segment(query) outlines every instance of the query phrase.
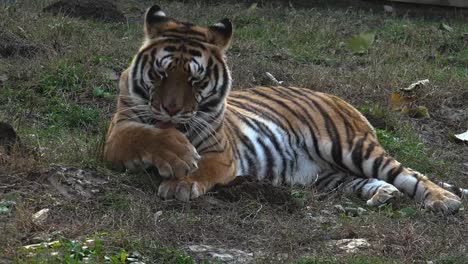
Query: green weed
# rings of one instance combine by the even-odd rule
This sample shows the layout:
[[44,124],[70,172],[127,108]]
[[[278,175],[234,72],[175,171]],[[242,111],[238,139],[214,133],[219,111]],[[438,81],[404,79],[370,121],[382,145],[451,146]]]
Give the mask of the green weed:
[[130,254],[124,249],[120,249],[116,251],[111,251],[103,247],[103,241],[101,237],[97,237],[91,240],[79,241],[64,239],[48,243],[43,243],[33,246],[25,247],[21,249],[20,253],[17,257],[15,262],[19,264],[27,263],[32,264],[52,263],[63,264],[97,263],[124,264],[131,259],[136,262],[141,255],[134,253]]
[[78,92],[82,91],[82,85],[89,77],[84,68],[84,65],[71,63],[64,61],[58,63],[55,69],[43,72],[39,78],[39,87],[38,92],[45,95],[56,95],[60,93],[67,92]]
[[45,115],[50,124],[52,128],[56,126],[58,127],[77,128],[84,128],[88,130],[95,130],[99,123],[100,119],[100,114],[98,110],[94,108],[88,106],[84,106],[72,103],[67,103],[61,100],[55,100],[50,102],[49,103]]
[[347,257],[306,257],[299,260],[294,263],[298,264],[393,264],[398,262],[381,257],[367,256],[349,256]]

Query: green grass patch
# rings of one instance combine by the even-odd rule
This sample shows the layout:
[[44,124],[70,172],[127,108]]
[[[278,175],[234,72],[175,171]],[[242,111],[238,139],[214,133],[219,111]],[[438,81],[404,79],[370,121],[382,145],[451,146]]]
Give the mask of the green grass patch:
[[86,71],[83,64],[73,63],[62,61],[57,64],[54,69],[41,73],[39,77],[39,87],[38,92],[45,95],[57,95],[64,92],[78,92],[82,91],[83,86],[83,82],[90,78],[90,77]]
[[45,115],[49,123],[53,127],[82,128],[88,130],[95,131],[98,126],[101,119],[100,116],[100,112],[96,109],[92,107],[88,106],[84,106],[73,103],[67,103],[61,100],[53,100],[55,101],[50,101]]
[[103,241],[101,237],[97,237],[91,240],[79,241],[63,239],[47,243],[43,243],[33,246],[21,248],[15,262],[19,264],[40,264],[44,263],[61,264],[96,263],[124,264],[133,261],[144,260],[137,258],[142,256],[136,252],[129,253],[124,249],[115,249],[111,250],[103,246]]
[[393,132],[381,129],[377,129],[376,131],[379,141],[387,152],[402,162],[407,166],[423,173],[431,173],[443,171],[445,165],[442,161],[431,158],[431,154],[433,151],[425,145],[408,125],[404,125]]
[[305,257],[293,263],[298,264],[394,264],[399,262],[387,259],[383,257],[367,256],[349,256],[345,257]]

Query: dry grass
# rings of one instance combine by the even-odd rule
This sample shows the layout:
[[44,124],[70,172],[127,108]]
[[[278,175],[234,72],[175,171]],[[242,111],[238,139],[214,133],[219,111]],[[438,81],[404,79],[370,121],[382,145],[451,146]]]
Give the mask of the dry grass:
[[[124,25],[46,15],[39,10],[52,1],[24,1],[0,3],[0,37],[11,36],[19,42],[37,47],[36,55],[0,58],[0,75],[6,75],[8,80],[0,83],[0,119],[13,124],[28,151],[26,156],[20,151],[7,166],[0,167],[0,206],[10,198],[14,200],[7,213],[0,213],[0,262],[42,263],[26,258],[20,247],[40,240],[38,236],[54,239],[79,240],[100,236],[106,254],[137,250],[150,259],[149,263],[195,263],[194,259],[183,253],[184,245],[204,244],[253,252],[257,263],[422,263],[431,260],[437,263],[468,263],[466,237],[468,226],[465,210],[448,218],[427,212],[407,199],[380,209],[365,208],[369,211],[361,216],[351,216],[334,211],[333,206],[366,207],[362,201],[334,194],[325,196],[308,189],[275,188],[258,183],[245,184],[217,190],[206,197],[186,204],[173,201],[161,201],[155,193],[156,180],[148,174],[119,174],[106,170],[97,157],[109,119],[114,109],[114,98],[117,93],[116,81],[109,78],[109,71],[119,72],[127,66],[142,39],[141,14],[151,1],[116,1],[129,20]],[[160,3],[171,16],[206,25],[225,17],[232,17],[236,27],[234,44],[228,53],[236,90],[260,84],[271,84],[264,72],[269,72],[288,85],[301,86],[337,94],[384,123],[383,143],[398,158],[430,176],[466,186],[468,146],[448,140],[448,134],[461,132],[468,127],[468,56],[466,12],[446,9],[428,17],[424,9],[406,15],[400,10],[395,14],[385,14],[379,5],[368,4],[363,8],[349,8],[321,2],[313,8],[306,9],[266,5],[249,10],[249,5],[226,2],[182,2],[164,1]],[[48,180],[54,163],[86,168],[89,173],[103,177],[107,182],[92,199],[66,199]],[[387,100],[391,92],[424,78],[432,80],[421,101],[430,110],[431,118],[417,120],[386,111]],[[365,55],[353,55],[345,44],[351,36],[368,31],[376,32],[376,42]],[[329,241],[345,238],[367,238],[372,246],[352,256],[327,245]],[[51,215],[44,224],[34,224],[31,215],[45,207],[51,208]],[[440,29],[441,22],[450,25],[454,31]],[[277,200],[268,197],[273,193]]]

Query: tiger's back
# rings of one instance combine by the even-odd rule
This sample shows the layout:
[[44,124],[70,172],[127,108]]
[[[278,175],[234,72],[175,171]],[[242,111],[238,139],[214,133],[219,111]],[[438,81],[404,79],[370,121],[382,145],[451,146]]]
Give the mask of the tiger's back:
[[284,183],[305,185],[316,181],[320,172],[330,169],[330,162],[333,158],[331,154],[331,148],[348,148],[352,146],[353,137],[367,134],[375,140],[375,133],[373,128],[363,116],[349,104],[334,96],[302,88],[290,87],[256,87],[251,89],[239,91],[233,91],[228,98],[225,123],[227,128],[228,136],[233,143],[234,154],[237,160],[237,175],[255,175],[260,179],[268,180],[276,184]]

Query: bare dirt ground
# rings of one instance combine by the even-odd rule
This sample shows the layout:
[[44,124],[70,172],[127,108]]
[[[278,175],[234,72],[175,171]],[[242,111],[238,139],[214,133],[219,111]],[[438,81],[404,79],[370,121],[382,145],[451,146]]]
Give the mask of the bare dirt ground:
[[[0,2],[0,49],[0,120],[12,125],[18,135],[19,141],[6,129],[0,131],[0,138],[20,142],[9,149],[0,148],[0,263],[158,263],[241,263],[444,263],[468,263],[468,222],[466,210],[447,217],[428,212],[406,197],[382,208],[369,208],[360,199],[333,193],[316,193],[313,189],[287,186],[276,187],[248,178],[240,178],[229,186],[217,188],[204,197],[188,203],[160,200],[156,194],[158,180],[151,172],[121,173],[108,170],[99,159],[106,127],[114,108],[118,75],[128,64],[142,41],[141,15],[152,1],[114,1],[111,5],[116,20],[76,16],[62,8],[53,14],[42,11],[55,1],[25,1]],[[236,27],[234,43],[228,53],[236,90],[263,84],[275,84],[266,76],[267,71],[286,85],[301,86],[338,95],[351,102],[367,115],[379,130],[380,141],[398,159],[431,177],[468,187],[468,144],[453,140],[452,135],[468,129],[468,23],[466,10],[436,7],[420,7],[392,4],[393,12],[384,11],[383,4],[361,1],[352,6],[345,1],[311,1],[305,6],[293,1],[287,4],[219,1],[164,1],[159,4],[172,16],[206,25],[225,17],[231,17]],[[387,110],[390,94],[415,81],[429,78],[431,83],[416,94],[417,104],[427,107],[430,117],[420,119],[410,118],[406,114]],[[349,38],[363,32],[375,32],[375,41],[364,54],[353,54],[347,45]],[[44,217],[36,213],[49,208]],[[69,1],[81,5],[89,1]],[[26,247],[39,242],[42,246]]]

